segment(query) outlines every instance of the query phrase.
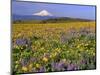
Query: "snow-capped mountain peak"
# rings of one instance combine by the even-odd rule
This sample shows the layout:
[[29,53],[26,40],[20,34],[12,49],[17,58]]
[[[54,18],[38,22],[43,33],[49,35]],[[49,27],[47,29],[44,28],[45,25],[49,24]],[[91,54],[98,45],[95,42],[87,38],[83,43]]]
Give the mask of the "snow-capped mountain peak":
[[54,16],[46,10],[42,10],[42,11],[35,13],[32,15],[43,16]]

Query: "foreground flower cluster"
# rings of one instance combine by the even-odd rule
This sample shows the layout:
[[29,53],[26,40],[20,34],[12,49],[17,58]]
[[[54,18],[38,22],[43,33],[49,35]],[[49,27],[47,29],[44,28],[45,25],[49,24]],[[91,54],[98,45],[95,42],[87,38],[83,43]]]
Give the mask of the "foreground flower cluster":
[[95,23],[91,22],[77,22],[79,23],[58,24],[50,24],[46,25],[41,24],[25,25],[13,25],[13,30],[12,41],[13,45],[12,54],[13,59],[12,60],[13,65],[12,66],[13,72],[18,73],[37,72],[46,72],[61,71],[65,71],[82,70],[95,69],[96,67],[96,52],[95,27]]

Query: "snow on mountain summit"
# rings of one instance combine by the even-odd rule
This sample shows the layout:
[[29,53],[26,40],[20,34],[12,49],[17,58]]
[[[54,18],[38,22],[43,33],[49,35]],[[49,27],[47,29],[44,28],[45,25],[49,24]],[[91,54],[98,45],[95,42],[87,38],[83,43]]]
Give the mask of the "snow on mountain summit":
[[43,16],[54,16],[46,10],[42,10],[42,11],[35,13],[32,15]]

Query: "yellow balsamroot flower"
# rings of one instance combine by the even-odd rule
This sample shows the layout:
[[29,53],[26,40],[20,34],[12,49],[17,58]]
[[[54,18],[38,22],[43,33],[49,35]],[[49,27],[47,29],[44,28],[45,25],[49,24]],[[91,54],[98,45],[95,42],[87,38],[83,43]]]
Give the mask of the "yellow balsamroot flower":
[[20,33],[16,36],[19,37],[21,36],[21,33]]
[[22,68],[23,71],[28,71],[28,68],[24,66]]
[[44,57],[43,57],[43,61],[47,62],[48,60],[48,58]]
[[55,52],[51,54],[50,57],[51,58],[53,58],[58,54]]
[[79,41],[79,39],[76,40]]
[[28,47],[28,45],[26,43],[26,47]]
[[85,46],[88,46],[88,44],[85,44]]
[[93,56],[95,56],[95,52],[94,51]]
[[79,57],[81,57],[81,54],[78,54]]
[[78,45],[77,48],[80,48],[80,45]]
[[50,58],[52,58],[52,55],[50,55]]
[[68,53],[71,51],[67,50],[67,54]]
[[66,59],[62,59],[63,62],[66,62]]
[[59,48],[54,49],[57,50],[59,50]]
[[40,66],[40,64],[36,64],[36,68],[39,68]]
[[61,50],[59,47],[57,51],[60,52]]
[[67,45],[63,45],[64,49],[66,46]]
[[44,50],[44,47],[42,47],[41,50]]
[[88,52],[89,52],[89,50],[85,50]]
[[14,62],[17,64],[20,62],[16,61]]
[[32,68],[33,64],[29,64],[29,68]]
[[95,52],[93,51],[89,52],[91,53],[91,55],[95,56]]
[[23,49],[23,47],[20,48]]
[[20,49],[19,46],[15,46],[15,48]]
[[33,64],[32,63],[28,65],[28,69],[30,73],[33,67]]
[[60,52],[62,50],[60,48],[56,48],[55,51]]
[[57,54],[57,52],[55,52],[54,55],[55,57]]
[[15,68],[18,68],[18,65],[15,65]]

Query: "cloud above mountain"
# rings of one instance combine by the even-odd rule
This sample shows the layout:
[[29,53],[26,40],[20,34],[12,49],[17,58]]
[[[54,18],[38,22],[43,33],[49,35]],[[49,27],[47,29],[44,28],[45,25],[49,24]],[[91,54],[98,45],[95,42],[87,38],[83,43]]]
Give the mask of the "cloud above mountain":
[[42,11],[35,13],[32,15],[43,16],[53,16],[51,13],[46,10],[42,10]]

